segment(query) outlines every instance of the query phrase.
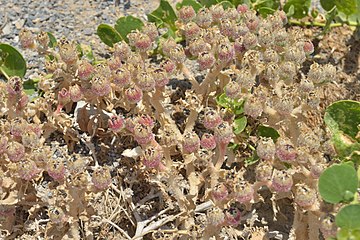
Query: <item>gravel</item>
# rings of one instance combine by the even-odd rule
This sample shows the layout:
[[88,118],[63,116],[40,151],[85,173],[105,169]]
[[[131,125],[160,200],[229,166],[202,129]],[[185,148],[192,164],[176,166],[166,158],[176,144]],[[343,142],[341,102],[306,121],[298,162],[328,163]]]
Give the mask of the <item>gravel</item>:
[[[73,0],[56,1],[42,0],[0,0],[0,42],[9,44],[19,49],[27,61],[28,68],[25,80],[37,75],[39,71],[43,70],[42,58],[38,58],[37,53],[29,50],[21,49],[18,36],[21,29],[25,27],[35,34],[42,30],[51,32],[57,39],[64,37],[70,40],[74,40],[80,43],[91,45],[96,56],[107,50],[107,46],[101,42],[96,33],[97,26],[102,23],[113,25],[119,17],[130,15],[136,16],[145,21],[146,15],[158,7],[159,1],[153,0],[147,0],[143,1],[139,0]],[[169,1],[175,4],[176,0]]]

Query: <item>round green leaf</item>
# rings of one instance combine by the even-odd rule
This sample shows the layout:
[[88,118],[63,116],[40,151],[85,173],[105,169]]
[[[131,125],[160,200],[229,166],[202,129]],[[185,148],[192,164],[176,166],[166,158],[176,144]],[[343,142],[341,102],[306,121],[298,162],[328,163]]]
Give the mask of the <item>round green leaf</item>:
[[138,18],[131,16],[125,16],[127,17],[122,17],[117,20],[115,26],[116,31],[119,33],[123,40],[124,39],[127,43],[128,41],[127,35],[134,30],[138,29],[139,31],[143,26],[143,22]]
[[350,229],[360,229],[360,204],[350,204],[352,205],[347,205],[341,208],[339,212],[337,214],[335,218],[336,225],[341,228]]
[[113,43],[114,44],[121,41],[122,39],[118,32],[113,28],[110,26],[106,24],[100,24],[97,29],[97,34],[103,42],[107,45],[111,47],[113,47]]
[[234,132],[236,135],[241,133],[245,128],[247,124],[247,119],[244,115],[243,117],[238,118],[234,120]]
[[280,134],[273,128],[262,125],[260,125],[257,129],[257,136],[263,137],[272,138],[272,139],[275,143],[276,141],[280,136]]
[[335,164],[326,169],[320,176],[318,186],[321,197],[327,202],[332,203],[338,203],[342,201],[346,201],[350,191],[353,195],[357,191],[358,181],[356,170],[348,164]]
[[324,118],[325,123],[332,133],[336,133],[340,130],[349,136],[355,139],[356,135],[359,131],[357,127],[360,123],[360,102],[349,100],[344,100],[333,103],[326,110]]
[[26,72],[26,63],[23,57],[19,51],[18,51],[13,47],[7,44],[0,44],[0,73],[4,75],[7,78],[14,76],[24,77],[24,76]]
[[203,7],[200,3],[195,0],[183,0],[183,1],[176,4],[176,6],[177,10],[181,9],[184,6],[192,6],[195,11],[198,12],[198,10],[202,8]]

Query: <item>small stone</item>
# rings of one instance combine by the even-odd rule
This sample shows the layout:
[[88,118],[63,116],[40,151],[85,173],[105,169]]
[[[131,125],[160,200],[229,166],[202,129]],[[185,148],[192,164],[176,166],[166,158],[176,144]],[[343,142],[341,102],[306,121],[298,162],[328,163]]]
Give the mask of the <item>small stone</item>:
[[20,30],[21,29],[22,29],[25,23],[25,19],[20,19],[14,22],[15,23],[15,27]]
[[11,32],[11,23],[7,23],[3,29],[2,30],[3,34],[6,35],[10,34]]

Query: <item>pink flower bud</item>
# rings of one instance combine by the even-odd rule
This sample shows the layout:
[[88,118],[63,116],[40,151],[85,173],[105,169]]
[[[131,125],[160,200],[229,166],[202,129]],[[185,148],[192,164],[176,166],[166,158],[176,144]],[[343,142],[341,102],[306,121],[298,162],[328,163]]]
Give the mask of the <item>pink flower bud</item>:
[[277,192],[286,192],[290,191],[293,184],[292,176],[285,170],[280,170],[274,169],[273,174],[271,187]]
[[213,198],[215,202],[221,202],[227,199],[229,195],[229,193],[227,187],[222,183],[218,183],[211,192],[212,198]]
[[123,117],[124,116],[118,115],[114,115],[116,116],[112,116],[108,121],[108,126],[110,130],[116,133],[121,131],[125,126],[125,121]]
[[197,24],[193,22],[188,22],[190,23],[187,23],[184,29],[184,34],[186,39],[189,40],[196,38],[200,34],[201,30],[201,29]]
[[64,62],[68,65],[74,65],[78,60],[78,56],[76,48],[73,44],[65,40],[65,41],[59,43],[59,53],[62,60]]
[[99,167],[93,172],[92,177],[92,182],[97,189],[100,190],[104,190],[108,188],[111,184],[112,180],[110,172],[108,168],[104,167]]
[[142,72],[137,75],[137,84],[142,91],[146,92],[150,92],[154,90],[155,88],[155,80],[152,74],[147,72]]
[[204,52],[200,53],[197,59],[197,62],[199,65],[200,70],[204,70],[209,69],[214,65],[216,60],[213,54],[208,52]]
[[1,155],[7,151],[8,143],[8,139],[7,137],[3,135],[4,136],[0,136],[0,155]]
[[195,132],[186,132],[183,137],[183,148],[185,152],[189,153],[193,153],[199,150],[200,144],[200,140],[198,136]]
[[50,39],[47,33],[43,31],[41,31],[37,36],[37,38],[36,36],[37,41],[41,47],[43,49],[47,49],[50,42]]
[[291,139],[285,138],[280,138],[277,140],[276,147],[276,155],[279,159],[281,161],[290,162],[295,161],[295,160],[297,156],[297,152],[290,140]]
[[12,96],[20,95],[22,95],[21,94],[23,90],[23,85],[22,80],[21,78],[17,76],[12,76],[14,77],[10,77],[6,86],[7,91],[9,95],[14,95]]
[[185,52],[182,46],[181,45],[177,45],[176,47],[171,49],[170,52],[170,56],[169,54],[170,59],[177,63],[183,63],[185,61],[186,57]]
[[92,91],[95,95],[100,97],[108,95],[111,91],[111,88],[110,83],[104,75],[96,75],[91,81],[91,89]]
[[115,70],[112,75],[113,75],[113,81],[117,88],[123,88],[130,84],[131,80],[131,76],[129,70],[123,67],[122,67]]
[[175,64],[172,60],[168,59],[165,60],[161,63],[161,67],[164,68],[167,73],[171,75],[172,74],[174,73],[176,69],[176,65]]
[[245,4],[241,4],[237,6],[237,11],[241,14],[243,14],[249,10],[248,6]]
[[266,182],[271,180],[273,171],[273,166],[270,164],[272,163],[261,161],[256,167],[255,172],[257,181],[262,182]]
[[19,34],[19,39],[20,43],[23,48],[27,48],[31,49],[35,48],[35,44],[33,35],[32,34],[29,30],[25,29],[22,29]]
[[235,54],[234,49],[231,43],[229,42],[225,42],[220,44],[219,43],[217,55],[219,60],[222,62],[226,63],[231,61],[233,58]]
[[215,227],[219,227],[223,225],[225,222],[225,215],[221,209],[217,208],[215,208],[207,213],[207,220],[208,224]]
[[148,35],[152,42],[154,42],[159,35],[159,33],[157,28],[155,24],[156,23],[150,22],[145,22],[143,28],[142,27],[142,32],[147,35]]
[[19,163],[19,167],[17,172],[20,178],[25,180],[28,181],[34,178],[40,171],[35,163],[36,162],[34,162],[30,160],[24,160]]
[[130,47],[129,46],[125,41],[122,41],[115,44],[114,45],[114,56],[122,61],[123,61],[127,60],[130,55],[131,51]]
[[235,207],[231,207],[230,209],[225,210],[225,224],[231,226],[235,226],[239,225],[241,218],[241,213],[239,209]]
[[241,87],[238,82],[234,81],[230,81],[225,87],[225,92],[226,96],[232,99],[235,99],[240,97],[241,91]]
[[151,128],[152,130],[154,126],[154,124],[155,124],[153,119],[148,115],[143,114],[142,116],[141,114],[141,116],[137,118],[137,122],[143,125]]
[[224,17],[225,13],[225,11],[222,5],[220,4],[216,4],[218,5],[213,5],[210,7],[210,11],[212,16],[212,18],[214,22],[218,22]]
[[144,145],[150,143],[154,138],[154,136],[152,132],[152,129],[149,127],[139,123],[137,123],[134,127],[134,132],[133,130],[134,138],[139,144]]
[[25,147],[21,144],[17,142],[9,142],[8,145],[6,152],[7,155],[10,161],[15,162],[17,162],[23,159],[25,155]]
[[122,63],[120,59],[116,57],[111,57],[111,58],[107,60],[107,64],[111,71],[115,71],[116,70],[122,66]]
[[178,16],[180,20],[184,22],[188,22],[195,18],[196,14],[196,13],[192,6],[183,6],[178,12]]
[[79,85],[75,84],[76,85],[70,86],[69,90],[70,94],[70,97],[73,102],[77,102],[81,100],[84,97]]
[[205,112],[205,113],[203,121],[203,125],[208,129],[213,129],[219,125],[221,122],[222,124],[222,119],[219,113],[214,110],[210,109]]
[[130,45],[135,47],[138,51],[143,52],[145,52],[151,49],[152,45],[152,42],[149,36],[143,33],[139,32],[133,32],[129,34],[128,33],[129,43]]
[[66,170],[63,161],[62,163],[62,159],[50,159],[48,163],[47,164],[47,171],[50,177],[57,181],[61,181],[65,178],[65,174]]
[[214,135],[217,143],[227,145],[232,140],[233,136],[234,136],[232,127],[230,126],[228,122],[223,122],[216,126],[214,130]]
[[203,8],[199,10],[196,16],[195,23],[196,21],[197,25],[201,27],[201,28],[205,28],[205,29],[211,26],[213,20],[212,15],[209,10],[210,9],[204,8]]
[[139,87],[135,85],[136,86],[132,86],[126,89],[125,92],[126,99],[131,103],[137,103],[141,101],[143,96],[143,92],[142,91]]
[[308,55],[312,54],[314,51],[314,46],[312,42],[310,41],[305,41],[304,44],[303,48],[304,52]]
[[253,187],[249,182],[245,181],[241,181],[241,182],[235,184],[234,187],[233,198],[234,196],[235,200],[241,203],[248,203],[252,200],[254,195],[254,191]]
[[158,68],[154,70],[152,74],[153,74],[153,78],[155,79],[155,83],[156,87],[161,88],[165,86],[169,83],[169,80],[167,72],[162,68]]
[[311,189],[311,188],[304,184],[297,184],[295,193],[295,197],[294,201],[300,206],[304,208],[306,208],[310,207],[315,204],[317,198],[315,189]]
[[335,223],[335,219],[334,215],[330,214],[324,214],[320,219],[320,230],[323,235],[324,239],[328,239],[337,235],[337,227]]
[[256,152],[260,159],[269,160],[267,161],[273,160],[275,156],[276,150],[275,144],[271,138],[262,138],[258,143],[256,150]]
[[78,66],[78,76],[80,80],[82,80],[86,81],[91,79],[93,75],[95,70],[94,69],[92,65],[87,61],[83,60],[81,60]]
[[216,145],[216,141],[214,136],[213,135],[208,133],[204,133],[201,138],[200,144],[202,148],[208,149],[210,150],[215,149]]
[[144,151],[144,156],[143,163],[146,167],[151,168],[158,168],[161,163],[162,157],[163,159],[163,154],[162,150],[160,146],[156,147],[152,146],[148,146]]

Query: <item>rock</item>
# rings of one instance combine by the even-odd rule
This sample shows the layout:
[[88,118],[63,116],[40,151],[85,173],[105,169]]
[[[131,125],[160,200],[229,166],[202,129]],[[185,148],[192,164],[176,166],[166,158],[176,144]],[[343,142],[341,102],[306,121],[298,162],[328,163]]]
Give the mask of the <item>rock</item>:
[[11,25],[13,25],[11,23],[7,23],[3,29],[2,30],[3,34],[6,35],[10,34],[12,29]]
[[20,19],[14,22],[16,28],[20,30],[21,29],[22,29],[25,23],[25,19]]

